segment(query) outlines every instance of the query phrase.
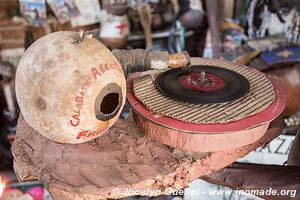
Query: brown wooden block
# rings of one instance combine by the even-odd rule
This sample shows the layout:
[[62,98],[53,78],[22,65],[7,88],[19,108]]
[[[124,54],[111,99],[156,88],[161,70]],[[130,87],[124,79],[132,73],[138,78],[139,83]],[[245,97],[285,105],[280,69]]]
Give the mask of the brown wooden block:
[[169,190],[177,190],[187,187],[189,183],[199,177],[216,171],[227,166],[262,145],[269,142],[276,137],[282,132],[284,126],[281,116],[273,121],[265,135],[253,143],[249,145],[235,149],[217,152],[201,153],[193,153],[171,148],[165,145],[152,141],[143,135],[131,120],[126,121],[120,120],[103,136],[87,143],[73,145],[56,143],[42,136],[28,125],[21,116],[19,120],[16,138],[12,148],[14,154],[16,170],[21,180],[25,180],[35,177],[45,183],[54,200],[62,198],[66,200],[118,198],[126,196],[125,189],[143,190],[147,189],[164,191]]

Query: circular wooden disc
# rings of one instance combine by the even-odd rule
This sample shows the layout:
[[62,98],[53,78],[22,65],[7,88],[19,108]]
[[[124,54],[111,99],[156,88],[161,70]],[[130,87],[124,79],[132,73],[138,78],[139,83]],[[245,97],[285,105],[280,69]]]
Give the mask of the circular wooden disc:
[[[159,73],[162,71],[155,71],[158,73],[145,72],[139,78],[135,78],[133,82],[133,89],[135,97],[144,104],[146,108],[154,113],[158,114],[182,121],[192,123],[202,124],[215,123],[227,123],[240,120],[252,115],[254,115],[266,109],[275,99],[275,93],[273,85],[270,79],[264,74],[254,69],[234,64],[230,62],[217,59],[191,58],[192,65],[199,65],[212,66],[231,70],[239,73],[245,77],[250,83],[250,89],[248,93],[240,99],[219,104],[210,104],[186,103],[184,100],[180,101],[170,98],[158,89],[157,88],[155,83],[162,73]],[[173,91],[177,89],[173,87],[168,89]],[[176,82],[176,80],[169,80],[166,82]],[[190,93],[187,90],[186,93]],[[197,96],[195,93],[193,96]]]
[[269,123],[265,123],[253,128],[245,130],[228,133],[218,133],[214,134],[210,133],[194,134],[176,130],[159,125],[148,120],[139,114],[133,111],[133,115],[136,122],[141,129],[152,139],[161,143],[177,148],[188,151],[197,152],[214,152],[227,150],[244,146],[253,143],[264,135],[266,131],[269,126]]
[[273,81],[275,93],[275,99],[266,109],[259,113],[245,118],[240,120],[226,123],[212,123],[204,124],[192,123],[186,122],[168,117],[150,112],[135,96],[133,90],[133,85],[132,83],[134,78],[139,77],[142,73],[133,73],[127,80],[127,101],[134,110],[141,115],[154,123],[173,129],[182,131],[186,132],[201,133],[217,133],[232,132],[239,131],[252,128],[260,124],[267,123],[271,121],[280,115],[285,106],[285,97],[283,92],[281,88]]
[[285,105],[285,97],[281,88],[273,81],[272,81],[275,93],[275,100],[264,110],[254,115],[249,116],[237,121],[230,122],[221,124],[217,123],[199,124],[186,122],[151,112],[135,96],[133,90],[133,79],[140,76],[142,73],[135,73],[130,76],[127,81],[127,98],[128,102],[132,108],[135,120],[140,128],[151,138],[157,141],[175,148],[196,152],[213,152],[226,150],[243,146],[250,144],[259,139],[266,131],[269,125],[269,122],[279,116],[283,110]]

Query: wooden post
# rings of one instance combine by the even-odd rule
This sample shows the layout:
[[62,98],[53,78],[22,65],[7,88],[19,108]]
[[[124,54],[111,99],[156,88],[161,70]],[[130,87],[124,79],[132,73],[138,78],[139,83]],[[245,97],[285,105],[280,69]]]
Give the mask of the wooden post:
[[219,23],[220,18],[219,11],[219,1],[217,0],[206,0],[206,9],[208,20],[209,27],[211,31],[212,45],[213,55],[214,58],[220,58],[221,56],[221,47],[222,49],[220,32]]

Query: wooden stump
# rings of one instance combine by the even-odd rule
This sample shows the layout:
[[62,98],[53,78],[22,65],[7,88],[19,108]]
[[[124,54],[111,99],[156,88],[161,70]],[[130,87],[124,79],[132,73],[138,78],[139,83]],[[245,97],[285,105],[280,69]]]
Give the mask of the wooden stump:
[[51,141],[41,135],[30,127],[20,115],[16,138],[12,148],[13,153],[15,158],[14,163],[15,170],[19,177],[22,181],[34,179],[38,179],[46,184],[46,186],[54,200],[59,199],[70,200],[118,198],[128,196],[127,189],[137,190],[159,190],[162,192],[181,189],[186,187],[191,182],[199,177],[216,171],[227,166],[262,145],[269,142],[280,134],[284,127],[282,119],[278,118],[272,122],[268,130],[264,136],[254,143],[240,148],[220,152],[200,153],[194,153],[171,148],[165,145],[150,140],[142,134],[131,119],[118,121],[106,134],[86,143],[80,144],[62,144]]

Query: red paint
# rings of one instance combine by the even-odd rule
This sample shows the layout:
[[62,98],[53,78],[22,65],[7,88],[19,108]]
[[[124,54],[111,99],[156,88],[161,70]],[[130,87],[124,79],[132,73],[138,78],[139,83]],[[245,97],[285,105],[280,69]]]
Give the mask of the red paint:
[[83,101],[83,97],[82,96],[84,96],[84,95],[81,91],[80,95],[83,95],[81,96],[77,96],[75,98],[75,102],[82,103]]
[[97,68],[92,68],[91,71],[92,74],[95,79],[97,79],[98,76],[102,76],[106,71],[111,70],[115,70],[119,71],[120,70],[117,63],[105,63],[107,64],[102,64]]
[[86,129],[85,131],[83,131],[79,132],[76,138],[77,139],[81,139],[81,137],[86,136],[88,132]]
[[122,35],[124,31],[124,29],[128,26],[126,24],[122,23],[116,26],[117,29],[121,29],[120,30],[119,34]]
[[199,80],[201,79],[201,74],[199,73],[191,73],[184,75],[180,76],[179,79],[178,78],[180,84],[185,88],[191,90],[195,90],[199,91],[206,92],[217,90],[223,87],[225,83],[224,79],[214,74],[207,72],[205,74],[205,80],[203,81]]
[[96,76],[101,76],[101,75],[97,69],[96,68],[92,68],[91,71],[92,74],[95,79],[98,77]]
[[104,131],[102,130],[93,131],[89,130],[85,130],[80,132],[79,132],[76,138],[76,139],[89,138],[98,136],[104,133]]
[[[79,116],[80,118],[80,112],[79,115],[73,115],[72,118],[75,119],[75,123],[73,120],[70,120],[71,125],[75,127],[79,124],[80,120]],[[77,111],[72,111],[75,112]]]
[[75,127],[79,125],[80,123],[81,108],[82,108],[84,100],[84,98],[86,94],[87,90],[91,83],[88,79],[87,82],[86,80],[82,86],[80,91],[74,99],[74,106],[71,120],[70,121],[71,126]]

